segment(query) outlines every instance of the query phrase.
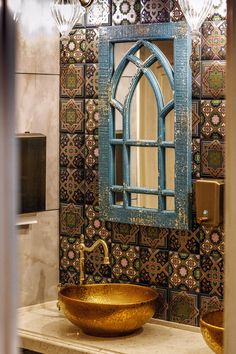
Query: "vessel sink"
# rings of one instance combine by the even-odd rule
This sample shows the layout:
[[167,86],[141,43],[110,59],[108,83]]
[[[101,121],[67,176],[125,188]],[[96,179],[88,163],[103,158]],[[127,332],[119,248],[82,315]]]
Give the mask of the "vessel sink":
[[223,312],[222,310],[218,310],[216,311],[210,312],[204,315],[200,319],[200,326],[202,334],[206,342],[211,349],[217,354],[223,354],[223,344],[224,326],[223,321],[224,323],[224,317]]
[[120,336],[130,334],[141,327],[154,315],[156,307],[156,301],[159,294],[153,289],[138,285],[122,284],[91,284],[93,285],[69,286],[60,289],[58,296],[59,306],[63,311],[66,318],[81,329],[86,334],[97,336]]

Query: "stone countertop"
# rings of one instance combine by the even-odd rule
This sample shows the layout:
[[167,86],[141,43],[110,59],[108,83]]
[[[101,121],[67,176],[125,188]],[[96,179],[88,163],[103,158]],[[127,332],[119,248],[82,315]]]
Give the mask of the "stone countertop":
[[212,354],[212,351],[207,347],[200,333],[199,328],[158,320],[152,320],[136,333],[125,337],[108,338],[94,337],[83,334],[79,329],[72,324],[64,317],[63,313],[59,312],[55,301],[45,303],[18,309],[18,325],[19,347],[39,352],[45,354],[115,354]]

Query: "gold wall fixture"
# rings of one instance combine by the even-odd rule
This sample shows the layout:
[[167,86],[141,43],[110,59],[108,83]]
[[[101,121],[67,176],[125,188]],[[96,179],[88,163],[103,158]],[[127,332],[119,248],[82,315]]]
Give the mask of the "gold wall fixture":
[[217,226],[223,223],[224,199],[224,180],[217,180],[201,179],[196,181],[196,209],[197,223],[206,225],[211,226]]

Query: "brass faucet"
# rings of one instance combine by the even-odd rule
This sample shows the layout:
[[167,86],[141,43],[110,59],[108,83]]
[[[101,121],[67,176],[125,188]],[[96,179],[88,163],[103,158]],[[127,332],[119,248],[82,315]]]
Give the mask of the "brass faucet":
[[103,263],[105,264],[109,264],[108,247],[105,241],[101,239],[99,239],[90,247],[85,246],[84,236],[82,233],[80,237],[79,249],[80,259],[79,258],[80,277],[80,285],[82,285],[85,278],[84,273],[84,264],[85,260],[84,253],[87,252],[91,252],[100,245],[102,245],[104,250],[104,258]]

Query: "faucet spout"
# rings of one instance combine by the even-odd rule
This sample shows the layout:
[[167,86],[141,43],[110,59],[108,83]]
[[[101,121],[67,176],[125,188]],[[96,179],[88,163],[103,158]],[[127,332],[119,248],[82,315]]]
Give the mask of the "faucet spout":
[[110,264],[108,252],[108,247],[105,241],[101,239],[99,239],[90,247],[88,247],[85,245],[84,236],[85,235],[81,234],[80,239],[79,249],[80,257],[79,261],[80,269],[80,285],[82,285],[85,278],[84,273],[84,266],[85,258],[84,253],[87,252],[91,252],[100,245],[103,247],[104,252],[104,256],[103,263],[107,265]]

